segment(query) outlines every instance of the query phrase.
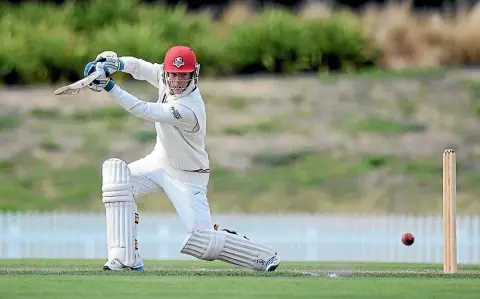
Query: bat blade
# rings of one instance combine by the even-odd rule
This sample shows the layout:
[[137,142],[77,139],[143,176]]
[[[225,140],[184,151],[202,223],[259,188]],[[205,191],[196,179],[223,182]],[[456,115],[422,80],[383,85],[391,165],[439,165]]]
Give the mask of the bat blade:
[[54,91],[54,95],[71,95],[78,94],[82,89],[86,87],[90,84],[101,75],[101,71],[96,71],[94,72],[88,76],[78,81],[68,85],[59,88]]

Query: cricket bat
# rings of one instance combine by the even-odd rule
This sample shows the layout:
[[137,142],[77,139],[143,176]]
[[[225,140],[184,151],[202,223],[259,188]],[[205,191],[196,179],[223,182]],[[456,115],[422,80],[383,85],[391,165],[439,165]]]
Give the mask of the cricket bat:
[[86,87],[90,84],[102,74],[102,72],[97,70],[88,76],[78,81],[68,85],[59,88],[54,91],[54,95],[71,95],[78,94],[82,89]]

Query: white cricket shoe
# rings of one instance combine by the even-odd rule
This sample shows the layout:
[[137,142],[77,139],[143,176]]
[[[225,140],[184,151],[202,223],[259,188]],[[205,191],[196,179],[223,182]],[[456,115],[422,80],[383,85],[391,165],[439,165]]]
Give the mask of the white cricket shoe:
[[266,271],[275,271],[277,267],[278,267],[280,263],[280,259],[279,259],[278,255],[276,255],[266,262],[265,272]]
[[137,253],[135,253],[135,263],[133,267],[123,265],[120,261],[116,260],[107,261],[103,266],[103,270],[107,270],[118,271],[128,270],[143,271],[144,269],[144,265],[142,257]]

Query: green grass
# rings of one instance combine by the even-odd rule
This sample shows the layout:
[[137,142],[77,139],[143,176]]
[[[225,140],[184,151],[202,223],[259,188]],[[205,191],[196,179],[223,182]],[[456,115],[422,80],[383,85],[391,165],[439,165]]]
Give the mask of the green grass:
[[49,136],[47,136],[43,138],[40,144],[40,148],[41,148],[47,151],[57,151],[61,150],[61,146],[51,137]]
[[21,123],[21,121],[18,115],[13,114],[9,114],[9,115],[0,116],[0,131],[12,129],[17,128]]
[[320,76],[321,80],[326,82],[335,81],[341,79],[349,78],[362,79],[384,79],[407,78],[414,78],[412,79],[420,78],[437,77],[445,75],[448,69],[440,68],[415,68],[403,70],[396,70],[384,69],[376,67],[362,70],[352,73],[326,73],[328,74],[321,73]]
[[55,119],[59,117],[61,113],[60,112],[58,109],[52,108],[34,108],[30,110],[30,115],[33,117],[41,119]]
[[224,128],[223,133],[227,135],[244,135],[248,133],[268,133],[281,132],[282,128],[277,119],[269,118],[271,119],[265,119],[251,124],[234,126]]
[[480,266],[461,266],[458,274],[442,274],[442,265],[418,264],[352,263],[282,263],[280,268],[274,272],[255,272],[220,262],[192,261],[146,261],[148,268],[143,272],[105,272],[101,270],[104,260],[0,260],[0,285],[2,298],[83,298],[87,297],[104,298],[108,297],[119,298],[199,298],[203,299],[220,298],[345,298],[353,299],[360,298],[398,298],[423,299],[478,298],[480,271]]
[[[98,197],[101,189],[101,178],[100,174],[101,164],[87,164],[71,169],[64,168],[60,169],[56,169],[48,165],[43,161],[31,155],[22,155],[11,161],[5,161],[0,164],[0,180],[2,180],[0,187],[1,200],[0,201],[0,210],[34,210],[41,211],[57,209],[88,209]],[[101,153],[101,148],[94,149],[90,149]]]
[[369,117],[371,118],[359,119],[352,118],[347,122],[341,126],[348,132],[352,134],[356,134],[364,132],[377,133],[383,135],[398,135],[406,133],[418,133],[425,132],[427,129],[426,125],[417,123],[409,122],[399,122],[387,119],[380,118],[376,117]]
[[224,100],[229,107],[236,110],[245,110],[248,106],[248,99],[240,97],[231,97],[229,98],[224,99]]
[[156,131],[152,130],[142,130],[134,133],[133,136],[135,139],[137,141],[141,143],[146,143],[155,141],[157,136]]
[[466,87],[470,95],[471,101],[471,111],[472,109],[474,115],[478,117],[480,116],[480,85],[477,81],[471,80],[469,80],[465,82]]
[[[434,182],[436,178],[441,172],[441,164],[425,159],[408,159],[384,155],[372,155],[335,157],[331,155],[306,151],[300,151],[284,154],[277,154],[267,153],[253,157],[257,167],[245,173],[240,173],[219,169],[213,174],[211,183],[214,188],[228,190],[234,189],[252,195],[259,192],[265,192],[271,189],[281,189],[288,188],[298,190],[306,188],[318,188],[322,187],[336,189],[332,184],[350,179],[352,183],[359,178],[371,172],[384,170],[393,173],[405,173],[415,177],[419,183],[423,181]],[[354,190],[352,184],[350,190]],[[348,190],[345,186],[344,190]]]
[[121,107],[105,107],[89,110],[77,110],[72,114],[72,118],[76,120],[80,120],[84,121],[89,120],[110,120],[125,119],[129,115],[127,111]]

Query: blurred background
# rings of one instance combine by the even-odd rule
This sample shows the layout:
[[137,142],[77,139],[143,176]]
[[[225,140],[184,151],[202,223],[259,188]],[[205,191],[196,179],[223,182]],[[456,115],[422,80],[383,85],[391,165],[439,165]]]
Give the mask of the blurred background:
[[[106,258],[106,243],[100,172],[102,161],[113,156],[130,162],[152,151],[155,140],[154,124],[130,116],[106,95],[86,91],[74,97],[53,97],[53,89],[82,78],[84,65],[102,51],[113,50],[120,56],[134,56],[153,62],[162,62],[166,49],[175,44],[189,45],[196,51],[201,68],[199,85],[208,109],[207,149],[213,164],[208,194],[214,222],[273,245],[286,260],[338,260],[442,262],[442,154],[445,147],[457,149],[457,195],[459,263],[480,263],[480,203],[478,196],[480,189],[480,71],[480,6],[474,1],[202,1],[91,1],[0,1],[0,258]],[[164,193],[139,199],[141,249],[146,259],[186,259],[177,251],[186,233]],[[156,101],[156,90],[145,82],[134,81],[126,74],[115,74],[117,83],[143,100]],[[402,232],[411,232],[417,237],[413,246],[404,246],[400,240]]]

